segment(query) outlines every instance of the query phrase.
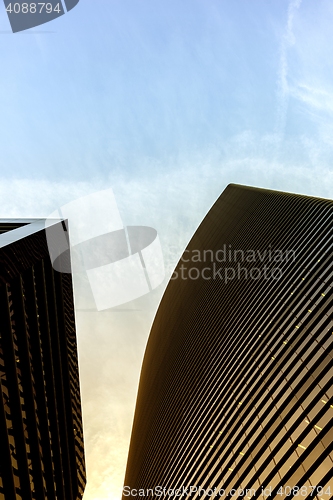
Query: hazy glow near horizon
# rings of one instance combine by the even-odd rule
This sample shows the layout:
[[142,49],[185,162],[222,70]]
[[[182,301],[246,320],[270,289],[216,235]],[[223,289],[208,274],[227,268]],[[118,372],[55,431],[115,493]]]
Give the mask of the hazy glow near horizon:
[[[124,225],[150,225],[158,230],[169,273],[197,226],[226,185],[231,182],[331,198],[333,191],[333,83],[331,49],[333,42],[333,4],[328,0],[237,1],[213,0],[145,0],[81,1],[71,12],[37,29],[12,35],[4,8],[0,4],[0,45],[1,49],[0,116],[1,217],[46,217],[60,206],[84,195],[109,187],[113,189]],[[124,476],[140,366],[149,330],[166,282],[152,293],[116,310],[92,311],[91,297],[85,296],[84,283],[76,282],[77,323],[88,482],[84,500],[106,500],[119,498]]]

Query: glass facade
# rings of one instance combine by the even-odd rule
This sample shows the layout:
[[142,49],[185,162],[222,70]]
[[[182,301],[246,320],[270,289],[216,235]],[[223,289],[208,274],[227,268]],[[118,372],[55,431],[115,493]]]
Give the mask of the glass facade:
[[0,248],[0,450],[0,499],[45,500],[77,500],[82,498],[86,480],[84,454],[78,366],[71,275],[55,272],[50,264],[44,230]]
[[230,185],[209,212],[187,247],[166,290],[152,327],[143,363],[125,481],[124,498],[130,490],[138,496],[152,488],[148,496],[162,498],[154,489],[158,484],[173,499],[181,492],[181,498],[219,497],[224,498],[299,498],[329,500],[333,494],[333,456],[332,433],[333,401],[332,378],[333,292],[332,219],[333,202],[296,195]]

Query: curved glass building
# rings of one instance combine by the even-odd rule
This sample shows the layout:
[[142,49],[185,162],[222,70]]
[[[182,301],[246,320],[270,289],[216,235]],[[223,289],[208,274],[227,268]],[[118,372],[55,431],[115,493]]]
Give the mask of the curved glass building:
[[333,308],[332,201],[235,185],[229,185],[206,216],[190,242],[176,268],[164,295],[152,327],[143,362],[123,493],[123,497],[180,498],[278,498],[329,499],[333,494],[333,468],[332,420],[333,414],[332,363]]

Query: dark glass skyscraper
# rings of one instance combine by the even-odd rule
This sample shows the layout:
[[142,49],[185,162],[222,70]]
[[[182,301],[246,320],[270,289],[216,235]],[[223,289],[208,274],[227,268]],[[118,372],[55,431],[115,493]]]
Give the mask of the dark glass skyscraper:
[[48,252],[43,220],[23,221],[0,221],[0,499],[11,500],[76,500],[82,498],[86,480],[75,325],[71,275],[53,271]]
[[332,201],[234,185],[229,185],[206,216],[187,247],[166,290],[152,327],[143,362],[123,494],[125,498],[134,496],[195,498],[202,497],[243,498],[264,497],[269,499],[292,497],[328,500],[333,494],[332,480],[333,470],[332,420],[333,414],[332,359],[333,310]]

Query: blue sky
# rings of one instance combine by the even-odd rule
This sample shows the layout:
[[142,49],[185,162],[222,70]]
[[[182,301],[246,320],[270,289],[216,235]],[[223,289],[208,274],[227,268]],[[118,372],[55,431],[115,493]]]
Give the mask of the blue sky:
[[[330,20],[332,5],[327,1],[312,2],[308,0],[289,2],[282,0],[239,0],[235,2],[186,0],[182,2],[82,0],[71,12],[41,27],[14,35],[8,33],[9,25],[4,8],[0,12],[1,88],[0,97],[2,146],[0,153],[0,171],[6,178],[112,182],[117,177],[145,179],[155,175],[167,175],[199,157],[202,162],[214,152],[216,158],[216,174],[223,171],[223,164],[235,158],[257,158],[297,167],[316,167],[312,154],[320,154],[321,166],[329,164],[332,150],[322,125],[332,117],[331,100],[326,111],[325,100],[330,99],[332,65],[329,49],[331,45]],[[312,151],[318,141],[323,142],[320,153]],[[271,187],[278,187],[275,179],[270,179]]]
[[[109,187],[113,188],[125,224],[144,224],[158,228],[168,269],[172,269],[189,239],[204,216],[228,183],[232,182],[331,198],[333,194],[333,3],[329,0],[115,0],[81,0],[73,10],[60,18],[26,32],[12,34],[4,7],[0,5],[0,202],[2,217],[47,216],[60,205],[90,192]],[[92,315],[77,311],[83,405],[89,481],[85,500],[102,500],[118,498],[123,478],[141,360],[150,325],[164,287],[158,293],[140,301],[135,313]]]
[[[0,99],[1,115],[0,131],[3,142],[0,155],[1,170],[14,177],[75,180],[108,179],[119,173],[132,177],[150,175],[170,168],[170,162],[177,170],[179,156],[192,158],[194,152],[206,153],[213,148],[221,151],[221,162],[231,156],[229,151],[225,151],[226,143],[245,131],[256,136],[251,153],[266,154],[258,140],[277,133],[281,86],[280,78],[282,50],[286,51],[288,84],[296,85],[314,68],[324,80],[332,69],[327,56],[324,69],[309,53],[330,45],[328,39],[321,40],[313,26],[313,18],[322,18],[327,10],[332,10],[328,3],[303,1],[300,15],[297,8],[292,29],[296,36],[294,47],[285,42],[288,1],[254,1],[240,0],[236,2],[186,0],[182,2],[81,0],[77,7],[64,16],[34,30],[55,32],[34,34],[27,32],[14,35],[4,34],[0,36],[2,78]],[[288,107],[284,124],[287,137],[273,155],[279,160],[286,161],[290,140],[317,133],[317,127],[312,117],[305,114],[299,99],[288,94]],[[308,163],[302,148],[298,144],[297,153],[289,152],[289,157],[296,165]],[[4,31],[10,27],[3,8],[0,19],[0,28]]]

